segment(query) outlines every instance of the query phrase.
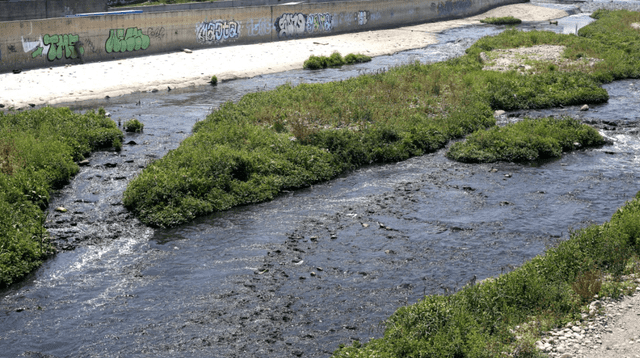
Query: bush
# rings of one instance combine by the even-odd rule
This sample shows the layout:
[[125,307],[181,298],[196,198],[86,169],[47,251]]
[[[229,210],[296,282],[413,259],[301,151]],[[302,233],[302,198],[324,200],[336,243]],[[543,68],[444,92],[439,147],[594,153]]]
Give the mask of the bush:
[[344,59],[338,52],[334,52],[331,56],[327,57],[323,56],[311,56],[304,62],[303,67],[305,69],[321,69],[329,67],[339,67],[345,64],[350,64],[368,62],[372,59],[368,56],[360,54],[348,54]]
[[447,157],[454,160],[473,163],[502,161],[519,162],[525,162],[548,158],[560,157],[562,152],[570,151],[576,148],[583,148],[601,145],[606,142],[596,130],[573,119],[568,118],[562,119],[544,118],[542,119],[527,119],[501,127],[495,127],[485,130],[481,129],[468,136],[464,142],[459,142],[452,145],[447,153]]
[[143,123],[136,119],[130,119],[132,120],[125,121],[124,124],[124,128],[126,132],[131,132],[140,133],[143,131],[144,125]]
[[117,149],[121,146],[122,134],[114,122],[105,117],[104,110],[82,114],[73,113],[67,108],[54,109],[46,107],[41,109],[7,114],[0,112],[0,287],[8,285],[18,280],[40,265],[47,256],[52,253],[44,226],[46,215],[44,211],[48,204],[51,191],[66,183],[79,170],[76,161],[81,160],[92,151],[103,148],[113,147]]
[[212,86],[216,86],[218,82],[217,75],[216,77],[215,75],[211,77],[210,83]]
[[479,21],[482,23],[485,23],[495,25],[514,25],[521,24],[522,21],[512,16],[507,16],[509,17],[488,17]]

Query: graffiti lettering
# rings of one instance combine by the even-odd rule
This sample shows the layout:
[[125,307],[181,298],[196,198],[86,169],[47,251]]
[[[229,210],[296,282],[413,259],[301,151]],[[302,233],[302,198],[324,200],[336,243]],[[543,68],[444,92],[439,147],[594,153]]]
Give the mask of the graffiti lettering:
[[247,30],[248,36],[252,37],[257,36],[262,36],[269,35],[272,30],[272,25],[269,18],[262,18],[262,19],[255,21],[251,19],[246,26],[247,26]]
[[235,21],[219,21],[209,22],[205,21],[196,25],[196,38],[199,43],[210,43],[221,42],[238,38],[240,33],[240,25]]
[[15,47],[15,45],[11,44],[13,45],[8,45],[7,47],[8,51],[12,53],[16,53],[17,51]]
[[308,33],[321,32],[327,32],[331,31],[333,27],[332,18],[330,14],[326,13],[320,14],[311,14],[307,16],[306,23],[306,30]]
[[300,13],[293,14],[285,13],[276,19],[274,25],[276,29],[278,37],[285,37],[298,36],[303,34],[305,30],[306,16]]
[[122,52],[144,50],[148,48],[150,44],[150,39],[148,35],[144,35],[140,29],[136,27],[127,28],[125,34],[125,29],[111,29],[109,38],[105,41],[105,49],[107,53],[116,52]]
[[370,17],[369,12],[367,11],[360,11],[356,13],[356,22],[361,26],[366,25]]
[[165,31],[164,27],[157,28],[149,27],[147,30],[147,35],[152,38],[158,39],[158,40],[162,39],[165,35]]
[[[80,54],[77,53],[75,44],[79,41],[79,36],[71,34],[59,35],[51,35],[45,34],[43,44],[50,47],[48,51],[47,58],[50,61],[58,60],[64,58],[68,59],[70,58],[74,59],[84,54],[84,49],[81,45],[78,49]],[[32,57],[36,57],[37,49],[32,55]]]

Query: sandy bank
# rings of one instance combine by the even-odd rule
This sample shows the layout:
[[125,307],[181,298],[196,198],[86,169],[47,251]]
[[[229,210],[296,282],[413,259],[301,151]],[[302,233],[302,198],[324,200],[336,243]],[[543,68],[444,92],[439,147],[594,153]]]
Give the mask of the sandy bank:
[[8,73],[0,75],[0,104],[6,107],[22,108],[30,105],[53,104],[122,95],[139,91],[205,85],[214,74],[221,80],[250,77],[262,74],[280,72],[302,67],[302,63],[311,55],[329,55],[337,50],[344,55],[351,53],[362,53],[371,56],[378,56],[426,46],[437,42],[435,34],[451,28],[480,24],[479,20],[489,17],[513,16],[525,21],[543,21],[568,16],[565,11],[541,7],[530,4],[516,4],[497,8],[483,14],[463,19],[385,30],[251,45],[224,47],[158,55],[128,59],[25,71],[19,74]]

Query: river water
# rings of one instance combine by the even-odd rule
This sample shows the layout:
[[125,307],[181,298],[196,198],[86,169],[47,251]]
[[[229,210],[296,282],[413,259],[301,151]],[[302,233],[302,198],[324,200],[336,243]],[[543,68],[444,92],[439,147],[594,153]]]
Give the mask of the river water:
[[[369,64],[322,71],[296,71],[224,83],[217,86],[153,93],[144,93],[72,105],[79,110],[104,106],[115,121],[137,118],[145,124],[144,134],[127,134],[122,152],[97,152],[69,185],[53,197],[51,207],[65,206],[68,213],[50,212],[47,226],[61,251],[22,283],[0,292],[0,356],[69,357],[326,357],[340,345],[383,335],[383,320],[399,307],[419,300],[425,294],[451,293],[475,276],[481,279],[509,271],[567,237],[570,230],[605,221],[640,189],[638,119],[640,108],[637,79],[605,85],[612,99],[581,113],[578,107],[511,113],[501,118],[502,123],[528,115],[571,115],[595,126],[614,143],[603,147],[565,154],[561,159],[528,165],[504,163],[470,166],[445,159],[443,150],[395,164],[367,166],[321,185],[282,194],[271,202],[235,208],[170,230],[145,228],[121,206],[121,195],[127,183],[150,161],[162,156],[188,136],[193,124],[226,101],[235,101],[248,92],[271,89],[285,83],[332,81],[413,61],[432,62],[459,55],[479,37],[497,33],[500,28],[481,26],[443,32],[440,45],[377,58]],[[533,24],[527,26],[569,33],[590,20],[584,14],[563,19],[559,25]]]

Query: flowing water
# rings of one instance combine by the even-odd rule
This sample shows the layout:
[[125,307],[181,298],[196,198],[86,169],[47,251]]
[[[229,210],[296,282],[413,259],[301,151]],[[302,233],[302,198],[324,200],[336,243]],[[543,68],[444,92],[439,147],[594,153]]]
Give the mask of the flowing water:
[[[340,345],[383,335],[383,320],[401,306],[415,302],[425,295],[453,292],[475,276],[481,279],[509,271],[565,238],[571,229],[605,221],[640,189],[638,118],[640,110],[637,79],[605,85],[612,99],[583,113],[576,107],[509,114],[501,118],[502,123],[527,115],[571,115],[593,124],[614,144],[565,154],[561,159],[528,165],[509,164],[471,165],[452,162],[444,157],[444,150],[398,163],[365,167],[323,184],[283,194],[271,202],[241,207],[203,218],[174,229],[154,230],[144,227],[123,208],[120,200],[126,184],[151,160],[161,157],[188,135],[194,123],[225,101],[235,101],[248,92],[271,89],[285,83],[334,81],[412,61],[431,62],[457,56],[480,36],[495,34],[500,28],[482,26],[451,30],[441,35],[441,45],[376,58],[369,64],[322,71],[296,71],[224,83],[217,86],[157,93],[139,93],[113,99],[74,104],[79,110],[104,106],[115,121],[138,118],[145,124],[144,134],[127,134],[122,152],[95,152],[74,180],[53,198],[51,207],[66,206],[68,213],[49,212],[48,228],[61,251],[22,283],[0,292],[0,356],[68,357],[326,357]],[[564,19],[558,25],[530,24],[526,26],[566,32],[589,21],[583,14]]]

